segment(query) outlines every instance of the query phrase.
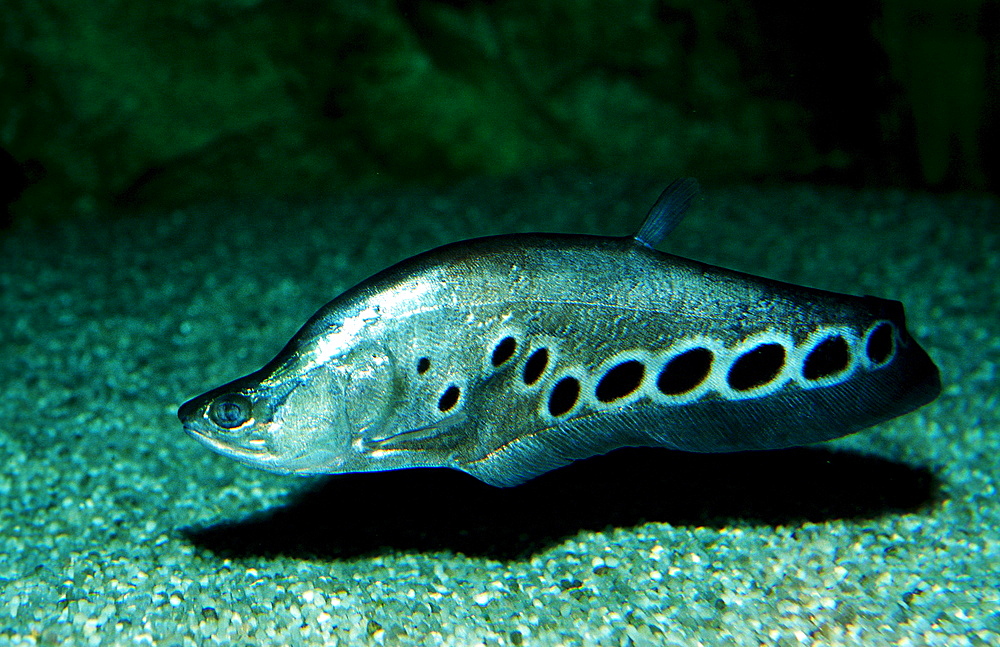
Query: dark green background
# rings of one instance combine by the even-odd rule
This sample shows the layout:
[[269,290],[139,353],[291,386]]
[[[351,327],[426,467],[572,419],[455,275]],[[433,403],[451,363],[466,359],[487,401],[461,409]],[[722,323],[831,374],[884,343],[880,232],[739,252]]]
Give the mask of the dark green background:
[[858,185],[997,191],[999,179],[996,148],[983,142],[1000,140],[996,123],[1000,9],[990,0],[852,0],[837,3],[622,0],[396,0],[218,0],[66,2],[62,0],[4,0],[0,18],[0,165],[5,187],[0,197],[15,219],[59,218],[114,207],[143,210],[232,197],[307,195],[392,183],[450,183],[467,176],[520,174],[572,168],[672,177],[687,173],[711,182],[789,180]]

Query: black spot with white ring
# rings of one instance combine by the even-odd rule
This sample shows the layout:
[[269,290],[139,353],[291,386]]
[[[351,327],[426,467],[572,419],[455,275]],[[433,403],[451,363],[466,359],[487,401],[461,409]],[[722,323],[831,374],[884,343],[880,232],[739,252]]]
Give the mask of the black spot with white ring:
[[889,362],[895,351],[895,337],[893,325],[890,322],[884,321],[875,326],[868,335],[865,346],[865,352],[868,359],[876,366],[880,366]]
[[553,387],[549,394],[548,403],[548,410],[550,415],[554,417],[560,417],[572,411],[576,405],[579,399],[581,389],[580,382],[576,377],[571,376],[567,376],[560,379]]
[[439,398],[438,405],[439,411],[445,413],[453,409],[458,402],[461,392],[458,386],[454,385],[449,385]]
[[522,378],[525,385],[530,386],[534,385],[544,374],[549,362],[549,353],[547,348],[541,347],[534,351],[529,357],[525,363],[522,374]]
[[416,370],[418,375],[423,375],[429,370],[430,366],[430,359],[427,357],[420,357],[417,362]]
[[785,349],[782,344],[773,342],[760,344],[742,354],[734,361],[727,374],[727,383],[734,391],[748,391],[766,385],[778,377],[785,365]]
[[663,395],[674,396],[681,395],[694,390],[705,381],[711,372],[714,353],[706,347],[695,347],[684,351],[668,360],[661,370],[657,380],[657,387]]
[[517,342],[515,338],[511,336],[506,336],[498,341],[494,347],[491,356],[491,363],[494,368],[498,368],[510,360],[515,354],[517,350]]
[[825,338],[814,346],[809,351],[804,360],[802,367],[802,376],[807,380],[813,381],[836,375],[847,369],[851,362],[850,348],[846,339],[840,335],[834,335]]
[[637,360],[627,360],[612,367],[603,374],[595,388],[595,396],[601,403],[609,403],[626,397],[635,392],[641,386],[645,373],[645,365]]

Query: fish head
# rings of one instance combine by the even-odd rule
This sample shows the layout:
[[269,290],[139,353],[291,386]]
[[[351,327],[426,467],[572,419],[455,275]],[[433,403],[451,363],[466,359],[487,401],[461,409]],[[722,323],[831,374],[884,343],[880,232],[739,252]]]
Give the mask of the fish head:
[[248,465],[273,472],[306,474],[342,471],[350,453],[353,434],[346,418],[343,377],[331,366],[321,366],[304,373],[286,369],[270,373],[265,369],[212,390],[187,402],[180,407],[178,415],[187,433],[214,451]]
[[214,389],[183,404],[177,413],[187,433],[216,452],[251,466],[278,473],[327,474],[373,469],[364,465],[371,452],[364,439],[378,435],[398,406],[400,380],[392,356],[379,341],[342,342],[331,336],[308,336],[301,343],[295,341],[259,371]]

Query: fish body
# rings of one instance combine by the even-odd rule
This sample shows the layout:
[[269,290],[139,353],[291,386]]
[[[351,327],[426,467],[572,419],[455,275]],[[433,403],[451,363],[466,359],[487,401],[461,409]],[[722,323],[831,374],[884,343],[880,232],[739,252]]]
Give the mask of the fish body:
[[582,235],[521,234],[487,237],[449,244],[400,262],[355,286],[320,309],[265,368],[184,403],[178,414],[187,432],[217,452],[257,467],[283,473],[324,474],[435,466],[459,469],[495,486],[516,485],[569,462],[625,446],[657,446],[704,453],[784,448],[837,438],[910,411],[934,399],[940,390],[937,367],[907,331],[901,303],[872,297],[856,297],[773,281],[662,253],[651,248],[678,223],[697,187],[691,179],[668,186],[637,235],[623,238]]

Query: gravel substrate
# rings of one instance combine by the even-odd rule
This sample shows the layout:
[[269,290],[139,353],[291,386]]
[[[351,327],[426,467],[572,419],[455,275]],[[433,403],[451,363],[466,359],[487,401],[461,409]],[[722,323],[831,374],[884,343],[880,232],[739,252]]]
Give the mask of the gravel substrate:
[[807,449],[717,456],[628,449],[559,470],[515,489],[493,489],[455,471],[427,470],[305,479],[261,473],[209,452],[183,434],[174,412],[181,401],[259,367],[329,298],[389,263],[441,243],[477,235],[534,230],[623,234],[635,229],[662,186],[630,178],[565,175],[505,181],[481,180],[443,191],[413,190],[288,203],[222,204],[130,218],[98,218],[0,235],[0,645],[785,645],[1000,645],[1000,434],[997,375],[1000,352],[1000,205],[992,198],[794,187],[711,188],[662,248],[686,257],[826,289],[899,299],[906,304],[910,329],[941,367],[944,391],[935,404],[853,437]]

